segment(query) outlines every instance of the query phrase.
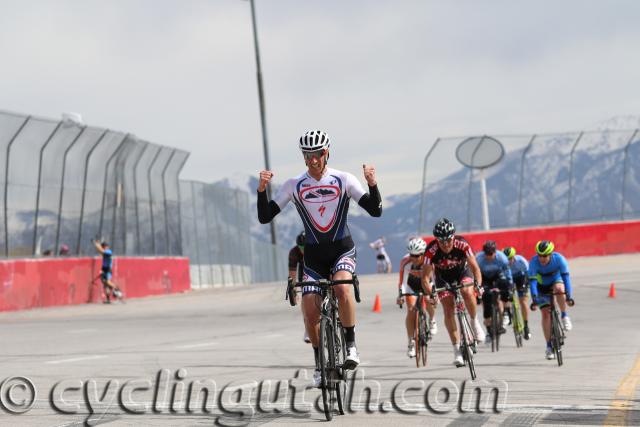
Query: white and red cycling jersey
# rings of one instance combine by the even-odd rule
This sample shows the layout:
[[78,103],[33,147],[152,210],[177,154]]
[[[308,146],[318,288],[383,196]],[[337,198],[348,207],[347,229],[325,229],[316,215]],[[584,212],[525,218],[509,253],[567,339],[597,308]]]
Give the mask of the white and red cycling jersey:
[[306,172],[296,177],[287,180],[281,187],[274,199],[281,211],[289,201],[293,202],[303,222],[306,233],[306,243],[313,244],[335,242],[350,236],[351,234],[347,225],[347,216],[349,209],[349,201],[352,197],[358,203],[363,195],[367,194],[355,176],[349,173],[327,167],[321,179],[317,181]]
[[[421,264],[415,265],[412,261],[410,254],[406,254],[400,261],[399,272],[399,281],[398,285],[401,294],[411,294],[423,289],[422,288],[422,270],[427,261],[425,256]],[[405,272],[406,274],[406,281],[405,278]]]

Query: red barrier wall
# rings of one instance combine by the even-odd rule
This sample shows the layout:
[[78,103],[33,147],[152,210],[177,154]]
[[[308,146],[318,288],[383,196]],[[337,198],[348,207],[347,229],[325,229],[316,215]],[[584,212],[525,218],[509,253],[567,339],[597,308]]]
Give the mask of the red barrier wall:
[[[469,242],[475,251],[480,251],[485,240],[495,240],[499,249],[509,246],[515,246],[517,253],[529,259],[535,254],[535,244],[540,240],[550,240],[554,242],[556,250],[568,258],[584,256],[609,255],[640,252],[640,221],[624,221],[622,222],[614,222],[560,226],[502,230],[483,232],[461,233]],[[428,241],[433,236],[424,236]]]
[[[58,258],[54,259],[29,259],[0,261],[0,311],[5,311],[70,304],[81,304],[91,302],[98,302],[102,300],[102,287],[99,278],[101,260],[97,258]],[[126,257],[114,257],[113,280],[124,292],[126,298],[182,292],[190,289],[189,258],[177,257],[146,258]]]

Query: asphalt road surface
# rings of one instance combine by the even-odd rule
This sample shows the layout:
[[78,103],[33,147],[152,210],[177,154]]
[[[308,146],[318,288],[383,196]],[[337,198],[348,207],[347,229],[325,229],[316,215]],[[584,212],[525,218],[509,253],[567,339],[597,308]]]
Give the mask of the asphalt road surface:
[[[0,368],[0,425],[31,426],[133,425],[138,426],[243,425],[292,425],[324,423],[324,415],[314,407],[320,391],[306,388],[310,380],[313,357],[311,347],[302,341],[303,329],[299,308],[284,302],[284,283],[192,292],[179,295],[130,300],[125,304],[74,306],[0,314],[1,363]],[[407,358],[404,312],[395,305],[397,274],[361,277],[362,303],[358,305],[356,335],[362,362],[354,385],[349,414],[333,418],[336,425],[375,426],[402,425],[471,426],[488,425],[640,425],[640,393],[636,394],[640,379],[640,254],[570,260],[576,304],[570,311],[574,328],[568,335],[564,349],[564,366],[545,360],[539,312],[531,314],[532,339],[517,350],[510,328],[498,353],[483,345],[475,358],[480,383],[497,389],[497,399],[482,397],[479,406],[469,405],[469,369],[453,367],[451,347],[439,308],[437,314],[439,332],[430,344],[428,367],[417,369],[414,360]],[[376,294],[381,296],[382,313],[371,312]],[[615,283],[616,298],[608,298],[610,283]],[[278,383],[284,384],[277,399],[274,392]],[[367,387],[374,397],[367,400]]]

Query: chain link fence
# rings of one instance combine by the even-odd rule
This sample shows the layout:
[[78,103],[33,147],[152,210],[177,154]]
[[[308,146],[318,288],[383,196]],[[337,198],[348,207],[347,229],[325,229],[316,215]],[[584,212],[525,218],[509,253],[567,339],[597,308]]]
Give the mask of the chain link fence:
[[2,255],[8,257],[50,255],[93,255],[95,251],[90,239],[99,238],[110,241],[115,253],[123,255],[182,255],[182,244],[179,209],[178,176],[188,157],[188,152],[143,141],[130,134],[89,126],[69,120],[58,121],[0,111],[0,185],[2,189],[0,238]]
[[192,286],[197,287],[224,286],[229,284],[286,280],[287,274],[287,252],[279,247],[253,239],[250,234],[251,224],[250,216],[251,211],[249,194],[216,185],[193,181],[180,181],[180,187],[183,246],[184,254],[191,259],[191,274]]
[[420,233],[429,233],[437,219],[444,216],[452,219],[460,231],[483,230],[481,191],[481,173],[486,181],[490,228],[513,228],[543,225],[564,224],[632,219],[640,217],[640,131],[633,130],[611,130],[539,135],[506,135],[493,137],[503,144],[505,154],[500,162],[482,171],[475,170],[462,166],[456,159],[456,149],[467,137],[437,139],[429,148],[424,160],[419,229]]

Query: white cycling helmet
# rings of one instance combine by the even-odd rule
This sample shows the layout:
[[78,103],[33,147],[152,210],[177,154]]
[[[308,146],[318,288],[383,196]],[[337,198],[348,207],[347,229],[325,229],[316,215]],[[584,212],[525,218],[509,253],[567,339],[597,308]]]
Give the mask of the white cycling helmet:
[[410,255],[420,255],[424,254],[427,246],[426,242],[421,238],[415,238],[410,240],[407,246],[407,250],[408,250]]
[[306,152],[310,152],[317,151],[329,148],[330,144],[330,140],[328,136],[325,132],[318,130],[312,130],[307,132],[300,137],[299,143],[299,147],[301,151]]

